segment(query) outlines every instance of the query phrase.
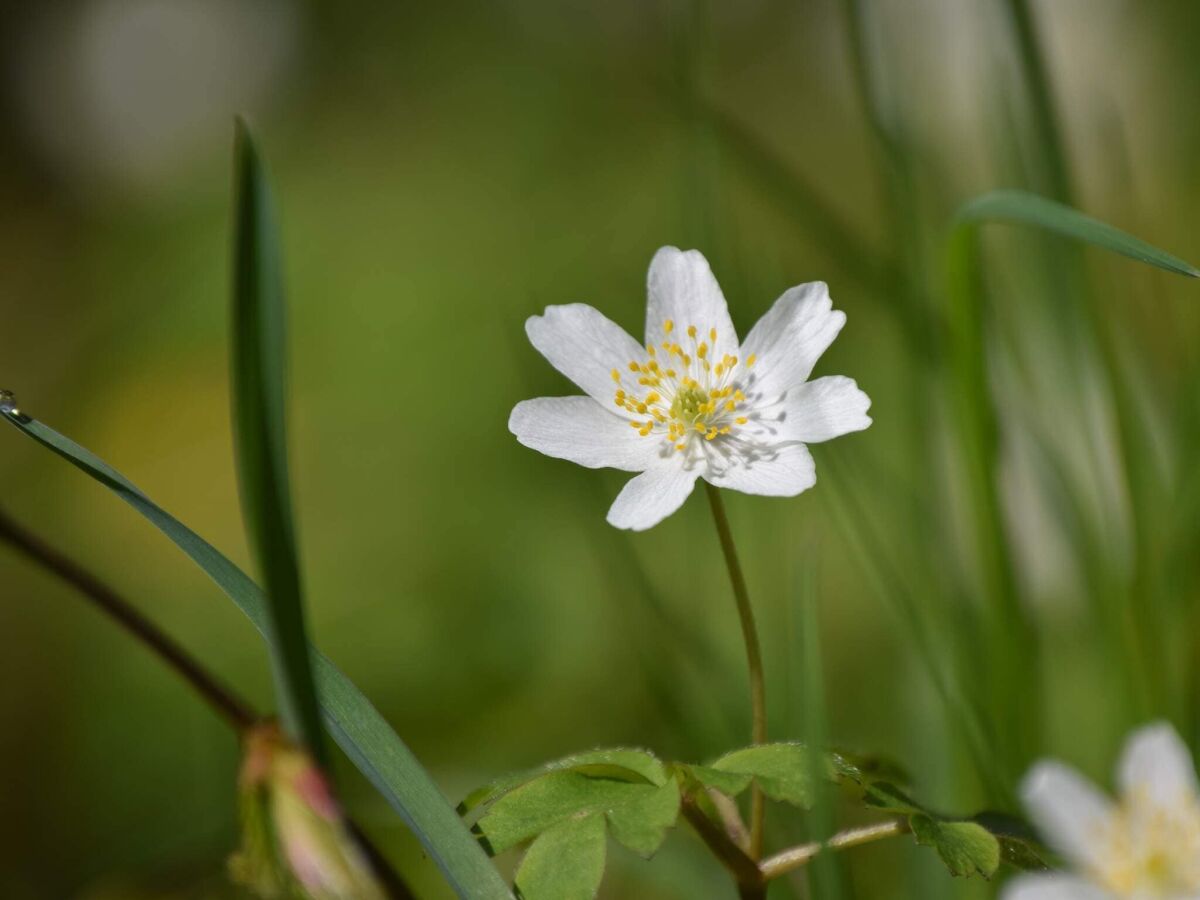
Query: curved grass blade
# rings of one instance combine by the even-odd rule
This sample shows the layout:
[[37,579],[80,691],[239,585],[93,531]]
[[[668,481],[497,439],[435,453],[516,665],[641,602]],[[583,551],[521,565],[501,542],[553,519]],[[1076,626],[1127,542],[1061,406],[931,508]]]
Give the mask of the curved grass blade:
[[285,311],[279,243],[270,190],[261,158],[245,122],[236,120],[232,324],[232,400],[236,456],[244,518],[265,585],[266,635],[282,725],[292,739],[308,749],[319,762],[325,764],[324,740],[304,619],[303,597],[288,476],[285,409]]
[[[460,897],[472,900],[513,900],[510,890],[417,759],[358,688],[315,648],[311,654],[319,701],[332,736],[412,830]],[[216,549],[152,501],[121,474],[81,446],[9,405],[0,404],[0,415],[22,433],[45,446],[117,494],[168,537],[203,570],[240,609],[260,633],[266,635],[267,617],[262,589]]]
[[960,207],[954,221],[961,226],[971,223],[1003,222],[1033,226],[1069,238],[1101,247],[1170,272],[1190,277],[1200,277],[1200,269],[1123,231],[1063,205],[1031,193],[1018,190],[998,190],[978,196]]

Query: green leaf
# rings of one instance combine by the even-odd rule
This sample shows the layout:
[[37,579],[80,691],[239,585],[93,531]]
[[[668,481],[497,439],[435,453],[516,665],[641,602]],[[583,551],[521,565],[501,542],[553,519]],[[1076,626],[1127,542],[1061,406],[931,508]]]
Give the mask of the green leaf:
[[669,780],[645,795],[608,811],[607,819],[613,837],[625,847],[645,858],[651,857],[662,843],[668,830],[674,826],[678,818],[681,800],[679,786],[675,780]]
[[1038,871],[1049,868],[1045,858],[1046,850],[1040,844],[1029,826],[1024,822],[1006,814],[987,812],[972,817],[972,821],[986,828],[999,842],[1002,861],[1018,869]]
[[976,197],[958,209],[955,220],[961,223],[1004,222],[1034,226],[1070,238],[1095,245],[1174,273],[1192,277],[1200,277],[1200,271],[1190,264],[1116,228],[1063,205],[1031,193],[1017,190],[998,190]]
[[265,629],[282,723],[289,736],[324,763],[324,741],[304,619],[303,599],[288,476],[285,415],[285,312],[279,244],[270,191],[261,159],[246,125],[239,119],[236,125],[232,327],[232,375],[235,446],[244,516],[266,588]]
[[736,797],[748,788],[753,779],[751,774],[724,771],[710,767],[690,764],[677,764],[679,769],[688,779],[696,782],[705,787],[714,789],[730,797]]
[[[314,650],[313,659],[318,695],[327,723],[335,740],[407,823],[461,898],[512,898],[507,886],[416,758],[368,700],[329,660]],[[212,578],[261,633],[265,630],[266,614],[262,591],[221,553],[157,505],[120,474],[89,451],[27,415],[0,407],[4,418],[18,430],[60,456],[114,492],[160,530]]]
[[592,777],[572,771],[555,771],[520,786],[497,799],[473,827],[490,854],[497,854],[532,838],[562,821],[584,813],[610,811],[619,806],[640,801],[657,790],[656,786],[613,779]]
[[606,839],[604,820],[601,814],[591,814],[567,820],[543,832],[530,846],[516,874],[516,885],[519,896],[525,900],[591,900],[598,891],[605,867]]
[[927,812],[923,807],[898,788],[886,782],[868,782],[863,785],[864,795],[864,802],[868,805],[880,810],[901,815],[908,815]]
[[978,874],[990,879],[999,866],[1001,855],[999,842],[988,830],[975,822],[955,821],[937,821],[925,815],[918,814],[910,817],[910,826],[918,843],[933,847],[954,876],[966,876]]
[[664,765],[653,754],[644,750],[623,748],[609,748],[582,752],[524,771],[507,775],[485,785],[468,794],[458,806],[459,815],[465,815],[477,808],[492,802],[511,790],[550,772],[571,770],[598,777],[605,777],[637,783],[642,782],[655,785],[663,784],[668,778]]
[[720,771],[753,776],[765,794],[772,799],[789,803],[807,809],[812,803],[813,786],[811,782],[809,752],[803,745],[792,743],[776,743],[750,747],[728,753],[712,764],[711,768]]

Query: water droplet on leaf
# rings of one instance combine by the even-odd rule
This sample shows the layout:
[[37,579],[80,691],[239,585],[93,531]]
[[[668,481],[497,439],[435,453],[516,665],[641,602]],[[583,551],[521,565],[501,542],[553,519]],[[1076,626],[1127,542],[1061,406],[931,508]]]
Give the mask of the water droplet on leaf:
[[12,391],[0,389],[0,414],[9,416],[20,423],[24,424],[33,420],[30,417],[22,413],[17,406],[17,400],[15,395]]

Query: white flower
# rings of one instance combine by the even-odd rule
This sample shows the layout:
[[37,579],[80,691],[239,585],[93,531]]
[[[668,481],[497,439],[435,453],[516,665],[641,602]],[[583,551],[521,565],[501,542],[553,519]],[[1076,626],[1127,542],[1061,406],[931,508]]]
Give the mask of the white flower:
[[815,363],[843,327],[846,315],[833,309],[825,283],[799,284],[785,292],[740,345],[719,286],[701,252],[664,247],[653,257],[648,274],[648,304],[644,347],[594,308],[581,304],[550,307],[525,323],[529,339],[554,367],[578,385],[588,396],[541,398],[517,404],[508,425],[522,445],[591,468],[607,467],[641,473],[627,483],[607,513],[610,524],[639,531],[651,527],[681,507],[699,477],[716,486],[759,495],[794,496],[815,484],[814,464],[806,445],[869,427],[869,399],[851,379],[835,375],[807,381]]
[[1036,764],[1022,786],[1023,801],[1042,833],[1073,868],[1077,874],[1024,875],[1010,884],[1003,900],[1152,900],[1200,900],[1200,795],[1190,753],[1170,725],[1159,723],[1136,731],[1126,744],[1118,771],[1119,803],[1114,803],[1072,769],[1051,760]]

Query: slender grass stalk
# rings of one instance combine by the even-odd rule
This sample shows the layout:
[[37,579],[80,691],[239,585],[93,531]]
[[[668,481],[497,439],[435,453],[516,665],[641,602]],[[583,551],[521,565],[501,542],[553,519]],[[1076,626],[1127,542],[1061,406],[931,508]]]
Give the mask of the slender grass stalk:
[[1067,205],[1073,205],[1073,192],[1054,100],[1051,90],[1041,45],[1028,0],[1006,0],[1021,72],[1033,114],[1033,122],[1045,170],[1044,174],[1049,191],[1056,200]]
[[[43,540],[0,509],[0,539],[46,570],[77,589],[101,611],[146,647],[175,672],[240,736],[264,719],[249,703],[223,684],[179,644],[91,571]],[[347,816],[344,822],[390,900],[414,900],[415,896],[397,871],[357,824]]]
[[[705,481],[705,487],[735,597],[744,640],[749,671],[752,715],[752,743],[761,744],[767,742],[767,720],[764,673],[760,645],[750,599],[723,501],[718,489]],[[765,810],[763,794],[756,784],[751,792],[750,856],[756,860],[762,856]]]

